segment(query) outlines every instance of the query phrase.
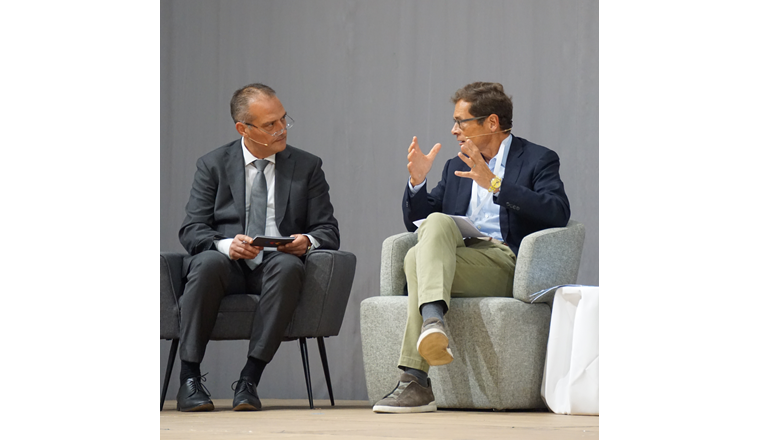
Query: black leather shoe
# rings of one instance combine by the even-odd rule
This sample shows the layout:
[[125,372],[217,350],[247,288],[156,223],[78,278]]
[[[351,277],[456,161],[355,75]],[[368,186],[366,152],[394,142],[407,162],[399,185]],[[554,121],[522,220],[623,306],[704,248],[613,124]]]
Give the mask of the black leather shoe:
[[232,384],[235,392],[233,402],[233,411],[246,411],[261,410],[262,406],[258,396],[256,386],[250,378],[244,376]]
[[188,379],[180,385],[177,397],[177,410],[182,411],[214,411],[214,405],[210,398],[209,392],[201,382],[205,380],[205,376],[196,376]]

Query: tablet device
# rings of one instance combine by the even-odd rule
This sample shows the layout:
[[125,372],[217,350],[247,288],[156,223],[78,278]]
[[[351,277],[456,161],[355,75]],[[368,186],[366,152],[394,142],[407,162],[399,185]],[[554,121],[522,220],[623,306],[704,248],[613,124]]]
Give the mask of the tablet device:
[[289,243],[293,242],[296,239],[293,237],[282,237],[260,236],[256,236],[250,244],[254,246],[269,247],[275,247]]

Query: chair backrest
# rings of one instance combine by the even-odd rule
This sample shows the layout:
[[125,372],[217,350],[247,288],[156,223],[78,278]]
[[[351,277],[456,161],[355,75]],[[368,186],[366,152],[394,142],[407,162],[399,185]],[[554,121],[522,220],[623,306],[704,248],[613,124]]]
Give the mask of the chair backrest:
[[[571,219],[566,227],[546,229],[526,236],[521,242],[518,257],[516,263],[513,291],[514,298],[530,303],[530,294],[535,293],[550,287],[566,284],[574,284],[577,278],[585,235],[585,225]],[[538,302],[550,302],[552,297],[548,297]]]

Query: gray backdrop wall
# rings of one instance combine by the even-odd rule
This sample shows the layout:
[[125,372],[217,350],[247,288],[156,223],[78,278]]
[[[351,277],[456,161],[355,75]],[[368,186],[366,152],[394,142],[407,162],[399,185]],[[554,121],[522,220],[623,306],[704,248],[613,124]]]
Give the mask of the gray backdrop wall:
[[[296,125],[289,132],[288,143],[321,156],[341,232],[342,248],[358,255],[356,278],[340,335],[326,341],[336,399],[366,399],[359,329],[359,305],[363,299],[378,294],[381,243],[385,237],[405,230],[401,217],[401,196],[407,179],[406,150],[415,134],[426,152],[438,141],[444,146],[429,176],[432,184],[436,184],[446,160],[459,150],[451,132],[453,108],[449,97],[459,88],[473,81],[500,81],[514,101],[514,134],[555,150],[561,158],[561,172],[571,204],[572,218],[586,224],[587,234],[578,283],[598,285],[599,240],[598,205],[598,1],[470,0],[335,0],[243,1],[161,0],[161,251],[183,251],[177,237],[198,156],[238,137],[227,108],[232,92],[243,85],[258,81],[273,87]],[[263,375],[259,391],[264,398],[307,398],[297,342],[286,342]],[[236,380],[245,361],[247,342],[211,342],[201,369],[209,373],[207,385],[215,399],[232,398],[229,384]],[[315,342],[310,341],[315,399],[328,398]],[[161,379],[168,354],[169,342],[161,341]],[[176,397],[178,370],[175,366],[168,399]]]

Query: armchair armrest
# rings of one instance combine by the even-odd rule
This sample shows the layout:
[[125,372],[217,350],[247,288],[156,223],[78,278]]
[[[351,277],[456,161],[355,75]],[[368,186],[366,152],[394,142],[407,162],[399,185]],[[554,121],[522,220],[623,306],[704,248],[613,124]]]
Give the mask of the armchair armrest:
[[415,233],[409,232],[405,232],[388,237],[383,241],[381,259],[380,286],[380,296],[400,296],[404,295],[406,283],[406,279],[403,267],[404,263],[404,257],[411,247],[417,244],[417,237]]
[[[527,302],[531,301],[530,294],[555,286],[566,284],[575,284],[577,277],[585,235],[585,226],[581,223],[571,220],[566,227],[545,229],[526,236],[522,241],[516,263],[513,291],[514,298]],[[540,298],[535,302],[545,302],[551,304],[553,297],[553,293]]]
[[160,257],[160,331],[161,338],[168,339],[178,338],[179,320],[179,307],[178,300],[184,288],[184,284],[182,281],[182,267],[185,254],[166,252],[161,252]]
[[302,291],[302,295],[286,334],[287,338],[337,336],[341,327],[350,294],[355,273],[356,261],[356,255],[345,251],[315,249],[307,254],[305,262],[305,276]]

